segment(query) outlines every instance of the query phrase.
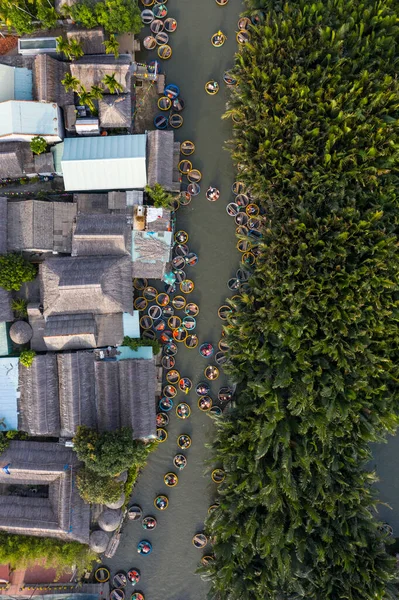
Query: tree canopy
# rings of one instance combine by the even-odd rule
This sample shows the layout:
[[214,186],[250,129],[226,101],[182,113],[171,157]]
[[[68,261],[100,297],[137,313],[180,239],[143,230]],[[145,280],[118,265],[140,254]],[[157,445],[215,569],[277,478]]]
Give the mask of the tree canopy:
[[21,254],[8,253],[10,254],[0,255],[0,286],[6,290],[11,291],[13,290],[18,291],[21,287],[23,283],[34,280],[37,272],[36,267],[32,264],[25,260]]
[[137,0],[106,0],[94,3],[90,0],[83,0],[72,5],[70,12],[72,18],[79,24],[89,29],[101,24],[107,32],[114,33],[122,33],[129,32],[135,34],[139,33],[142,27],[142,23],[140,15],[140,10],[138,6]]
[[398,309],[397,178],[396,123],[399,92],[396,76],[398,29],[394,2],[327,0],[320,2],[248,2],[249,16],[262,4],[263,23],[250,29],[252,38],[237,56],[233,73],[239,84],[232,93],[226,117],[234,117],[234,136],[230,146],[239,176],[261,209],[263,224],[261,241],[245,238],[256,248],[258,256],[247,289],[233,301],[226,331],[229,350],[226,369],[237,385],[234,409],[218,421],[214,453],[216,463],[226,471],[226,480],[220,487],[220,505],[208,519],[209,532],[215,537],[215,560],[206,569],[212,581],[212,596],[236,600],[363,599],[396,597],[394,559],[385,552],[386,538],[376,517],[375,474],[365,468],[371,457],[369,444],[395,432],[398,422]]

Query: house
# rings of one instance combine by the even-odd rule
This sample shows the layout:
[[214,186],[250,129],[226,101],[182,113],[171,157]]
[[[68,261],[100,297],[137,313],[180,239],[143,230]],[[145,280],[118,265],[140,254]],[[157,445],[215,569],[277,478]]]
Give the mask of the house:
[[82,193],[74,194],[74,200],[77,204],[77,208],[78,214],[82,213],[99,214],[126,214],[133,217],[133,206],[143,204],[143,191],[137,190],[131,190],[129,191],[111,191],[107,193]]
[[35,169],[34,156],[30,148],[29,142],[0,142],[0,179],[17,178],[34,175],[36,173]]
[[1,409],[0,418],[4,419],[5,429],[8,430],[16,430],[18,426],[18,400],[20,395],[18,390],[19,382],[19,358],[7,356],[0,358],[0,387]]
[[164,209],[159,209],[152,207],[144,206],[142,207],[135,207],[133,226],[132,245],[132,269],[133,277],[141,277],[149,279],[163,279],[168,265],[171,259],[171,250],[173,239],[173,228],[171,220],[171,212]]
[[99,117],[100,127],[106,129],[111,128],[116,129],[129,129],[132,124],[132,106],[131,93],[127,94],[112,95],[106,94],[99,101]]
[[61,142],[63,138],[63,127],[61,114],[58,105],[54,103],[49,103],[29,101],[10,100],[5,102],[0,103],[0,141],[20,141],[30,142],[34,136],[41,136],[49,143]]
[[20,251],[66,253],[70,254],[72,250],[72,235],[73,221],[76,215],[76,203],[24,200],[22,201],[7,201],[7,251]]
[[72,256],[119,256],[131,254],[132,234],[131,220],[124,215],[112,214],[101,215],[95,214],[81,214],[77,218],[74,230],[72,249]]
[[90,55],[99,55],[104,54],[105,49],[104,44],[104,33],[102,28],[99,27],[88,30],[78,28],[74,29],[70,29],[67,33],[67,39],[69,43],[73,40],[78,42],[81,46],[85,56]]
[[[66,191],[103,190],[116,190],[143,189],[147,183],[146,168],[146,135],[120,135],[118,136],[66,138],[61,149],[56,146],[59,156],[59,161],[64,181]],[[55,162],[57,171],[57,158],[55,154]]]
[[131,56],[127,54],[122,54],[117,58],[112,55],[103,54],[98,56],[84,56],[70,64],[70,71],[72,75],[78,79],[83,87],[88,91],[93,86],[103,86],[102,80],[107,75],[114,75],[117,82],[122,86],[121,93],[131,93]]
[[66,91],[61,82],[69,71],[69,63],[60,61],[46,54],[39,54],[34,58],[33,73],[33,87],[35,100],[42,102],[56,103],[63,108],[74,104],[74,91]]
[[24,100],[28,101],[33,99],[32,92],[33,85],[32,70],[25,67],[17,67],[0,63],[0,102],[11,100]]
[[[11,441],[8,447],[2,454],[2,463],[10,465],[8,474],[0,469],[0,529],[9,533],[58,538],[62,540],[74,540],[87,544],[89,540],[90,516],[90,507],[80,498],[76,483],[76,477],[79,465],[76,455],[72,449],[63,447],[59,443],[23,441]],[[36,487],[36,493],[31,489]]]
[[155,130],[147,132],[147,159],[148,171],[147,180],[150,187],[157,183],[161,185],[167,190],[171,192],[180,192],[181,186],[178,165],[180,158],[180,143],[174,141],[174,131]]
[[64,352],[57,355],[52,353],[36,356],[30,369],[21,368],[19,382],[21,393],[19,404],[19,428],[31,435],[73,437],[81,424],[102,431],[111,431],[127,425],[132,428],[134,439],[156,438],[155,384],[155,365],[151,348],[146,347],[142,358],[133,358],[141,355],[123,347],[115,351],[115,357],[103,360],[99,351]]

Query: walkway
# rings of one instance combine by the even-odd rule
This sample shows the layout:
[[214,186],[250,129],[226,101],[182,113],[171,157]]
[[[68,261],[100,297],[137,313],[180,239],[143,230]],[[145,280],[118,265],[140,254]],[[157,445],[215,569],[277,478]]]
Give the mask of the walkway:
[[[220,120],[228,95],[222,80],[223,71],[233,65],[233,56],[236,49],[235,34],[239,12],[242,8],[240,0],[230,0],[226,7],[218,7],[214,0],[168,0],[169,15],[178,19],[178,30],[170,36],[173,55],[170,61],[162,63],[168,82],[178,84],[186,104],[183,127],[176,132],[178,141],[190,139],[196,143],[196,151],[192,157],[193,166],[203,172],[202,191],[188,207],[181,207],[177,213],[177,228],[188,231],[190,249],[199,255],[199,264],[186,268],[187,276],[195,281],[195,290],[188,298],[200,306],[197,330],[201,342],[209,340],[216,345],[220,337],[222,323],[217,316],[217,309],[230,294],[226,282],[237,270],[240,255],[235,250],[234,223],[224,209],[232,197],[230,191],[234,173],[228,152],[223,149],[225,141],[231,137],[231,124]],[[195,392],[191,391],[187,397],[180,393],[176,399],[188,401],[192,409],[191,417],[184,421],[177,418],[174,411],[170,411],[169,437],[151,457],[134,491],[132,499],[141,505],[146,515],[153,514],[158,520],[157,529],[146,534],[139,523],[131,522],[125,525],[121,543],[114,558],[105,562],[114,570],[138,567],[142,576],[138,589],[144,593],[147,600],[205,600],[208,586],[195,572],[204,553],[194,548],[191,541],[194,534],[202,529],[207,510],[215,496],[216,487],[211,481],[210,474],[204,476],[206,453],[205,443],[212,438],[213,424],[209,417],[198,410]],[[179,475],[179,485],[169,490],[163,483],[163,474],[173,469],[172,460],[177,451],[176,438],[179,433],[189,433],[193,439],[192,447],[185,453],[189,464]],[[204,379],[203,370],[209,362],[199,356],[198,350],[187,350],[180,344],[175,366],[183,376],[190,377],[195,384]],[[153,543],[153,553],[147,557],[139,556],[136,551],[137,541],[146,537]],[[218,50],[211,46],[210,36],[220,28],[229,36],[224,46]],[[169,507],[164,513],[153,509],[153,498],[162,492],[169,496]],[[222,191],[219,202],[209,203],[203,193],[211,182]],[[221,90],[216,97],[205,94],[204,84],[213,77],[221,82]],[[222,375],[212,386],[212,396],[216,397],[218,389],[226,382]]]

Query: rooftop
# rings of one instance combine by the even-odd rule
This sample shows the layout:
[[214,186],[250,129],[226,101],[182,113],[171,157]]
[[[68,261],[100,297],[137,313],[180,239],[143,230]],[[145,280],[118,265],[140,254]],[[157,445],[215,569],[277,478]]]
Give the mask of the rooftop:
[[84,56],[70,64],[70,70],[72,75],[78,78],[84,88],[88,90],[93,86],[102,85],[102,79],[107,75],[114,75],[117,82],[123,86],[122,93],[130,93],[131,89],[131,59],[130,55],[120,55],[117,59],[112,55],[103,54],[94,56]]
[[6,430],[14,430],[18,428],[17,407],[17,400],[19,396],[18,387],[19,357],[4,357],[0,359],[0,389],[1,407],[0,418],[5,420]]
[[40,102],[12,100],[0,103],[0,138],[5,138],[11,135],[24,135],[35,136],[37,135],[62,137],[62,127],[58,117],[58,108],[57,104]]
[[32,70],[24,67],[21,68],[2,64],[0,64],[0,102],[11,100],[32,100],[32,89],[33,85],[32,74]]

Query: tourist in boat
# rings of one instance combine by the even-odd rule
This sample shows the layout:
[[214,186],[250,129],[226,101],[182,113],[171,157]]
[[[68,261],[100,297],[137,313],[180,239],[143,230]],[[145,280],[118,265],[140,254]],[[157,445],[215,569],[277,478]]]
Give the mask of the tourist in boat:
[[220,195],[220,191],[216,188],[211,186],[207,189],[206,196],[208,200],[213,202],[219,199]]

